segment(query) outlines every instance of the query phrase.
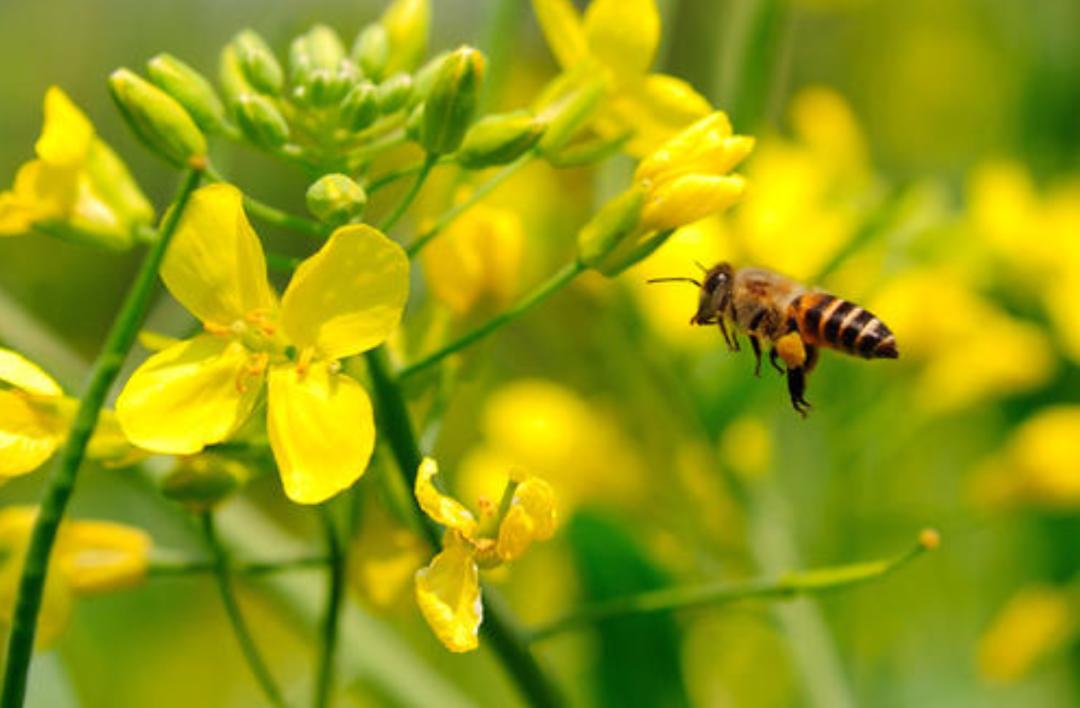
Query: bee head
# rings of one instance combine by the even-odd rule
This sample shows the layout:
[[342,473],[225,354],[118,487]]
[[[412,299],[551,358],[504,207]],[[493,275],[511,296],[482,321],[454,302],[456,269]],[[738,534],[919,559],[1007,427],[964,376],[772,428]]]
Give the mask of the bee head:
[[709,269],[705,269],[705,276],[702,282],[698,309],[691,320],[691,324],[706,325],[716,323],[723,314],[723,310],[731,296],[734,278],[734,268],[728,263],[722,262]]

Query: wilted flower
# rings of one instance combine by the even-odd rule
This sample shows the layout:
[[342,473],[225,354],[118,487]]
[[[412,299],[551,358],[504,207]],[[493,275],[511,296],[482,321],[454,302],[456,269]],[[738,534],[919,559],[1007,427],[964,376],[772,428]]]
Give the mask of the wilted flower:
[[492,532],[484,534],[485,518],[478,519],[456,500],[440,492],[432,481],[438,470],[434,460],[426,457],[418,471],[414,492],[421,509],[434,521],[446,529],[441,550],[426,567],[416,572],[416,596],[419,607],[432,630],[448,649],[455,652],[471,651],[478,646],[478,632],[482,619],[482,605],[479,582],[479,569],[496,567],[519,558],[535,540],[546,540],[554,534],[556,517],[553,489],[543,480],[536,477],[515,477],[507,488],[507,497],[494,520],[496,525]]
[[[102,593],[124,589],[137,585],[145,578],[152,540],[141,530],[120,524],[100,521],[66,521],[61,524],[52,556],[51,568],[46,585],[38,628],[38,644],[47,644],[59,634],[67,622],[73,597],[78,595]],[[35,508],[19,506],[0,510],[0,622],[10,624],[20,572],[37,512]]]
[[35,147],[37,158],[23,165],[18,171],[13,189],[0,193],[0,236],[21,234],[39,228],[52,234],[118,249],[130,247],[134,242],[135,228],[149,224],[154,219],[154,211],[120,158],[97,136],[91,123],[62,90],[54,86],[46,92],[44,103],[44,126]]
[[569,0],[533,0],[533,6],[547,42],[563,70],[589,80],[599,73],[605,83],[606,97],[598,106],[591,125],[599,135],[613,137],[633,131],[627,148],[633,155],[644,155],[688,125],[708,114],[711,109],[709,103],[686,82],[668,75],[648,72],[653,63],[660,37],[660,17],[654,0],[593,0],[582,16]]
[[267,381],[267,417],[270,442],[288,498],[299,503],[319,503],[351,485],[364,472],[374,445],[375,432],[370,400],[362,385],[341,370],[340,360],[375,347],[388,337],[400,320],[408,289],[408,261],[402,248],[366,224],[336,229],[321,249],[298,267],[280,303],[268,282],[262,246],[243,213],[241,192],[229,185],[217,183],[194,192],[162,266],[161,276],[170,292],[203,322],[206,332],[153,355],[136,370],[117,399],[117,414],[125,433],[136,445],[160,453],[192,454],[227,439],[249,417]]
[[[65,395],[59,384],[40,368],[15,352],[0,347],[0,482],[7,478],[32,472],[50,458],[65,440],[77,408],[78,401]],[[87,453],[89,457],[118,465],[135,461],[141,455],[126,441],[111,410],[103,410],[89,444]]]

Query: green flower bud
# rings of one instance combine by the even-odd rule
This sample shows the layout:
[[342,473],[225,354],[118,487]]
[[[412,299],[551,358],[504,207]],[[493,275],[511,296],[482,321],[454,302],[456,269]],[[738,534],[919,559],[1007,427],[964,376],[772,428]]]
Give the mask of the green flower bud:
[[277,147],[285,143],[289,138],[290,132],[288,124],[271,100],[259,94],[247,94],[240,97],[234,107],[235,116],[238,124],[242,131],[253,143],[268,147]]
[[284,85],[284,75],[280,64],[267,44],[254,30],[246,29],[236,35],[232,43],[244,75],[253,88],[258,92],[276,96],[280,94]]
[[473,119],[477,107],[484,70],[485,60],[481,52],[471,47],[463,46],[453,52],[444,60],[437,73],[427,99],[420,134],[420,143],[431,154],[439,155],[453,152],[457,149]]
[[646,194],[644,189],[636,185],[607,202],[578,233],[578,259],[582,264],[593,268],[602,269],[605,261],[638,230],[645,201]]
[[648,231],[633,238],[628,239],[604,260],[595,266],[600,273],[608,277],[615,277],[650,255],[666,242],[674,232],[674,229]]
[[360,81],[342,100],[340,108],[340,124],[348,130],[353,132],[363,130],[373,123],[379,112],[376,87],[370,81]]
[[410,75],[403,73],[398,73],[384,81],[377,87],[377,102],[380,113],[386,114],[394,112],[404,107],[413,95],[413,80]]
[[365,76],[373,81],[377,81],[382,78],[389,58],[389,37],[384,25],[377,23],[372,23],[361,30],[354,43],[351,54],[352,59],[359,67]]
[[449,52],[441,52],[433,57],[420,68],[414,75],[414,101],[426,100],[430,93],[436,77],[445,60],[449,57]]
[[355,66],[344,59],[336,71],[320,68],[313,69],[309,72],[303,85],[297,87],[296,96],[302,102],[315,107],[325,107],[340,102],[353,86],[359,77]]
[[468,131],[457,154],[458,164],[471,169],[477,169],[506,164],[516,159],[537,144],[544,132],[544,125],[528,111],[522,110],[506,114],[486,116],[473,125]]
[[605,87],[601,81],[590,81],[574,88],[559,97],[552,103],[547,105],[540,113],[541,118],[547,123],[547,129],[539,144],[540,151],[546,155],[555,153],[565,146],[588,121],[595,112],[605,94]]
[[194,166],[205,163],[207,148],[206,139],[191,117],[180,103],[163,91],[127,69],[122,68],[113,72],[109,78],[109,86],[112,97],[127,122],[135,133],[149,148],[177,166]]
[[225,111],[223,104],[209,81],[198,72],[180,60],[166,53],[161,53],[149,60],[146,68],[151,81],[178,101],[188,112],[202,130],[208,133],[218,132],[224,123]]
[[588,139],[569,144],[561,148],[556,152],[545,153],[548,163],[557,168],[567,168],[578,167],[598,163],[610,157],[619,152],[633,135],[633,131],[627,130],[621,134],[608,138],[596,136]]
[[179,458],[176,464],[161,482],[161,492],[168,498],[183,504],[195,511],[204,511],[212,507],[242,487],[251,477],[251,470],[241,462],[211,453],[203,453],[195,456]]
[[301,84],[308,82],[310,73],[318,69],[333,71],[337,69],[345,54],[343,45],[335,32],[325,25],[315,25],[305,33],[296,37],[291,44],[289,55],[290,75],[294,83]]
[[336,226],[356,219],[361,216],[367,203],[367,194],[362,187],[346,175],[336,173],[323,176],[310,186],[306,194],[306,200],[309,211],[322,222]]
[[394,0],[381,17],[379,23],[385,28],[388,38],[389,50],[385,68],[387,74],[403,71],[412,71],[426,55],[431,13],[430,0]]
[[255,87],[247,80],[236,49],[231,43],[222,50],[219,63],[219,78],[226,103],[230,106],[236,102],[243,95],[257,93]]
[[407,139],[413,141],[418,141],[423,126],[425,110],[425,103],[420,103],[414,107],[407,120],[405,126],[405,131]]

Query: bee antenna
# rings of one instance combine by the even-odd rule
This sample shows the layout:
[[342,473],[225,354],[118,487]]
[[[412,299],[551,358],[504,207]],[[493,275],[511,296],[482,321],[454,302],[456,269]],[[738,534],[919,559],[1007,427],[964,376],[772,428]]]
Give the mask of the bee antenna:
[[658,278],[648,279],[646,282],[650,284],[669,282],[689,282],[700,288],[702,287],[701,282],[696,279],[688,277],[662,277]]
[[694,263],[700,268],[703,273],[707,273],[709,269],[699,262],[695,260]]

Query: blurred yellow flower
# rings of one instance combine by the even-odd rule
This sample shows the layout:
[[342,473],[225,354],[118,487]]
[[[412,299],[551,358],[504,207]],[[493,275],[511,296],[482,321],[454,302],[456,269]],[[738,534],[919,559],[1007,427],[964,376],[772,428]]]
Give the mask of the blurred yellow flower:
[[1044,384],[1054,372],[1055,363],[1050,343],[1038,326],[1013,318],[965,286],[961,277],[947,270],[915,269],[899,276],[886,285],[870,307],[884,319],[904,344],[905,359],[923,363],[916,395],[923,405],[934,411],[956,410],[994,397],[1030,390]]
[[600,136],[615,137],[633,131],[627,149],[633,155],[645,155],[686,126],[710,113],[711,105],[687,83],[669,75],[648,72],[653,63],[660,37],[660,17],[654,0],[592,0],[582,16],[569,0],[533,0],[533,7],[547,42],[559,64],[566,73],[577,72],[582,78],[592,80],[598,73],[606,83],[606,96],[593,120],[593,127]]
[[[78,404],[76,400],[65,396],[59,384],[40,368],[15,352],[0,347],[0,482],[7,478],[33,472],[53,455],[66,438]],[[88,457],[115,465],[129,464],[141,456],[123,436],[112,411],[103,409],[88,448]]]
[[280,304],[268,281],[262,245],[244,215],[240,191],[229,185],[216,183],[194,192],[163,264],[161,275],[171,294],[204,323],[205,333],[154,354],[136,370],[117,399],[117,414],[123,430],[136,445],[155,452],[190,455],[231,436],[253,411],[264,381],[268,383],[267,420],[270,443],[288,497],[299,504],[319,503],[348,487],[364,473],[374,445],[375,431],[370,400],[362,385],[341,371],[340,359],[371,349],[385,340],[399,323],[408,291],[408,259],[400,247],[366,224],[337,228],[322,248],[297,268]]
[[[421,509],[434,521],[446,529],[441,550],[426,567],[418,570],[415,577],[417,603],[430,628],[451,652],[466,652],[478,647],[478,631],[483,618],[479,581],[479,568],[495,568],[519,558],[534,541],[548,539],[554,534],[556,521],[554,493],[550,485],[539,477],[517,476],[507,486],[501,508],[489,518],[478,519],[458,501],[440,492],[432,482],[438,470],[434,460],[426,457],[418,471],[414,492]],[[494,524],[494,533],[483,533],[490,525]]]
[[725,113],[718,111],[706,116],[673,136],[640,162],[633,178],[644,189],[646,196],[641,218],[644,228],[654,230],[670,229],[693,223],[729,207],[742,196],[747,183],[742,176],[726,174],[749,155],[754,145],[754,138],[733,135],[731,123]]
[[1041,409],[1015,429],[1005,447],[983,466],[975,478],[975,491],[981,501],[994,505],[1015,502],[1032,504],[1052,509],[1080,509],[1080,473],[1076,464],[1080,457],[1080,405],[1060,405]]
[[24,234],[38,227],[63,236],[116,248],[126,248],[134,243],[134,227],[148,224],[154,219],[154,211],[123,163],[110,147],[97,137],[91,123],[60,88],[53,86],[47,90],[44,101],[44,127],[35,147],[37,158],[23,165],[17,173],[13,188],[0,194],[0,236]]
[[422,565],[429,552],[425,541],[417,532],[396,520],[372,494],[366,494],[364,499],[360,526],[352,541],[348,566],[351,585],[377,608],[389,608],[406,595],[403,591]]
[[527,469],[544,478],[558,491],[561,505],[569,510],[588,500],[616,504],[636,501],[642,493],[644,473],[633,446],[610,416],[592,406],[571,390],[555,383],[537,379],[524,379],[505,385],[490,396],[484,408],[481,421],[483,442],[468,452],[459,466],[457,489],[464,498],[498,499],[505,481],[506,469]]
[[[458,316],[468,314],[475,308],[485,306],[496,309],[506,304],[518,293],[525,245],[525,233],[519,214],[513,210],[480,204],[471,208],[454,221],[440,236],[429,244],[422,256],[425,277],[433,292]],[[466,194],[459,194],[459,199],[465,198]]]
[[[79,595],[109,592],[133,587],[145,579],[152,540],[143,531],[117,523],[94,521],[66,521],[61,524],[54,549],[38,627],[38,644],[47,644],[61,632],[70,614],[72,598]],[[18,582],[37,511],[30,507],[8,507],[0,511],[0,622],[10,624]]]
[[1032,586],[1019,591],[1006,605],[992,622],[980,640],[978,648],[978,667],[981,674],[990,681],[1005,683],[1020,679],[1037,663],[1054,652],[1061,649],[1075,636],[1078,629],[1077,598],[1065,590],[1045,586]]

